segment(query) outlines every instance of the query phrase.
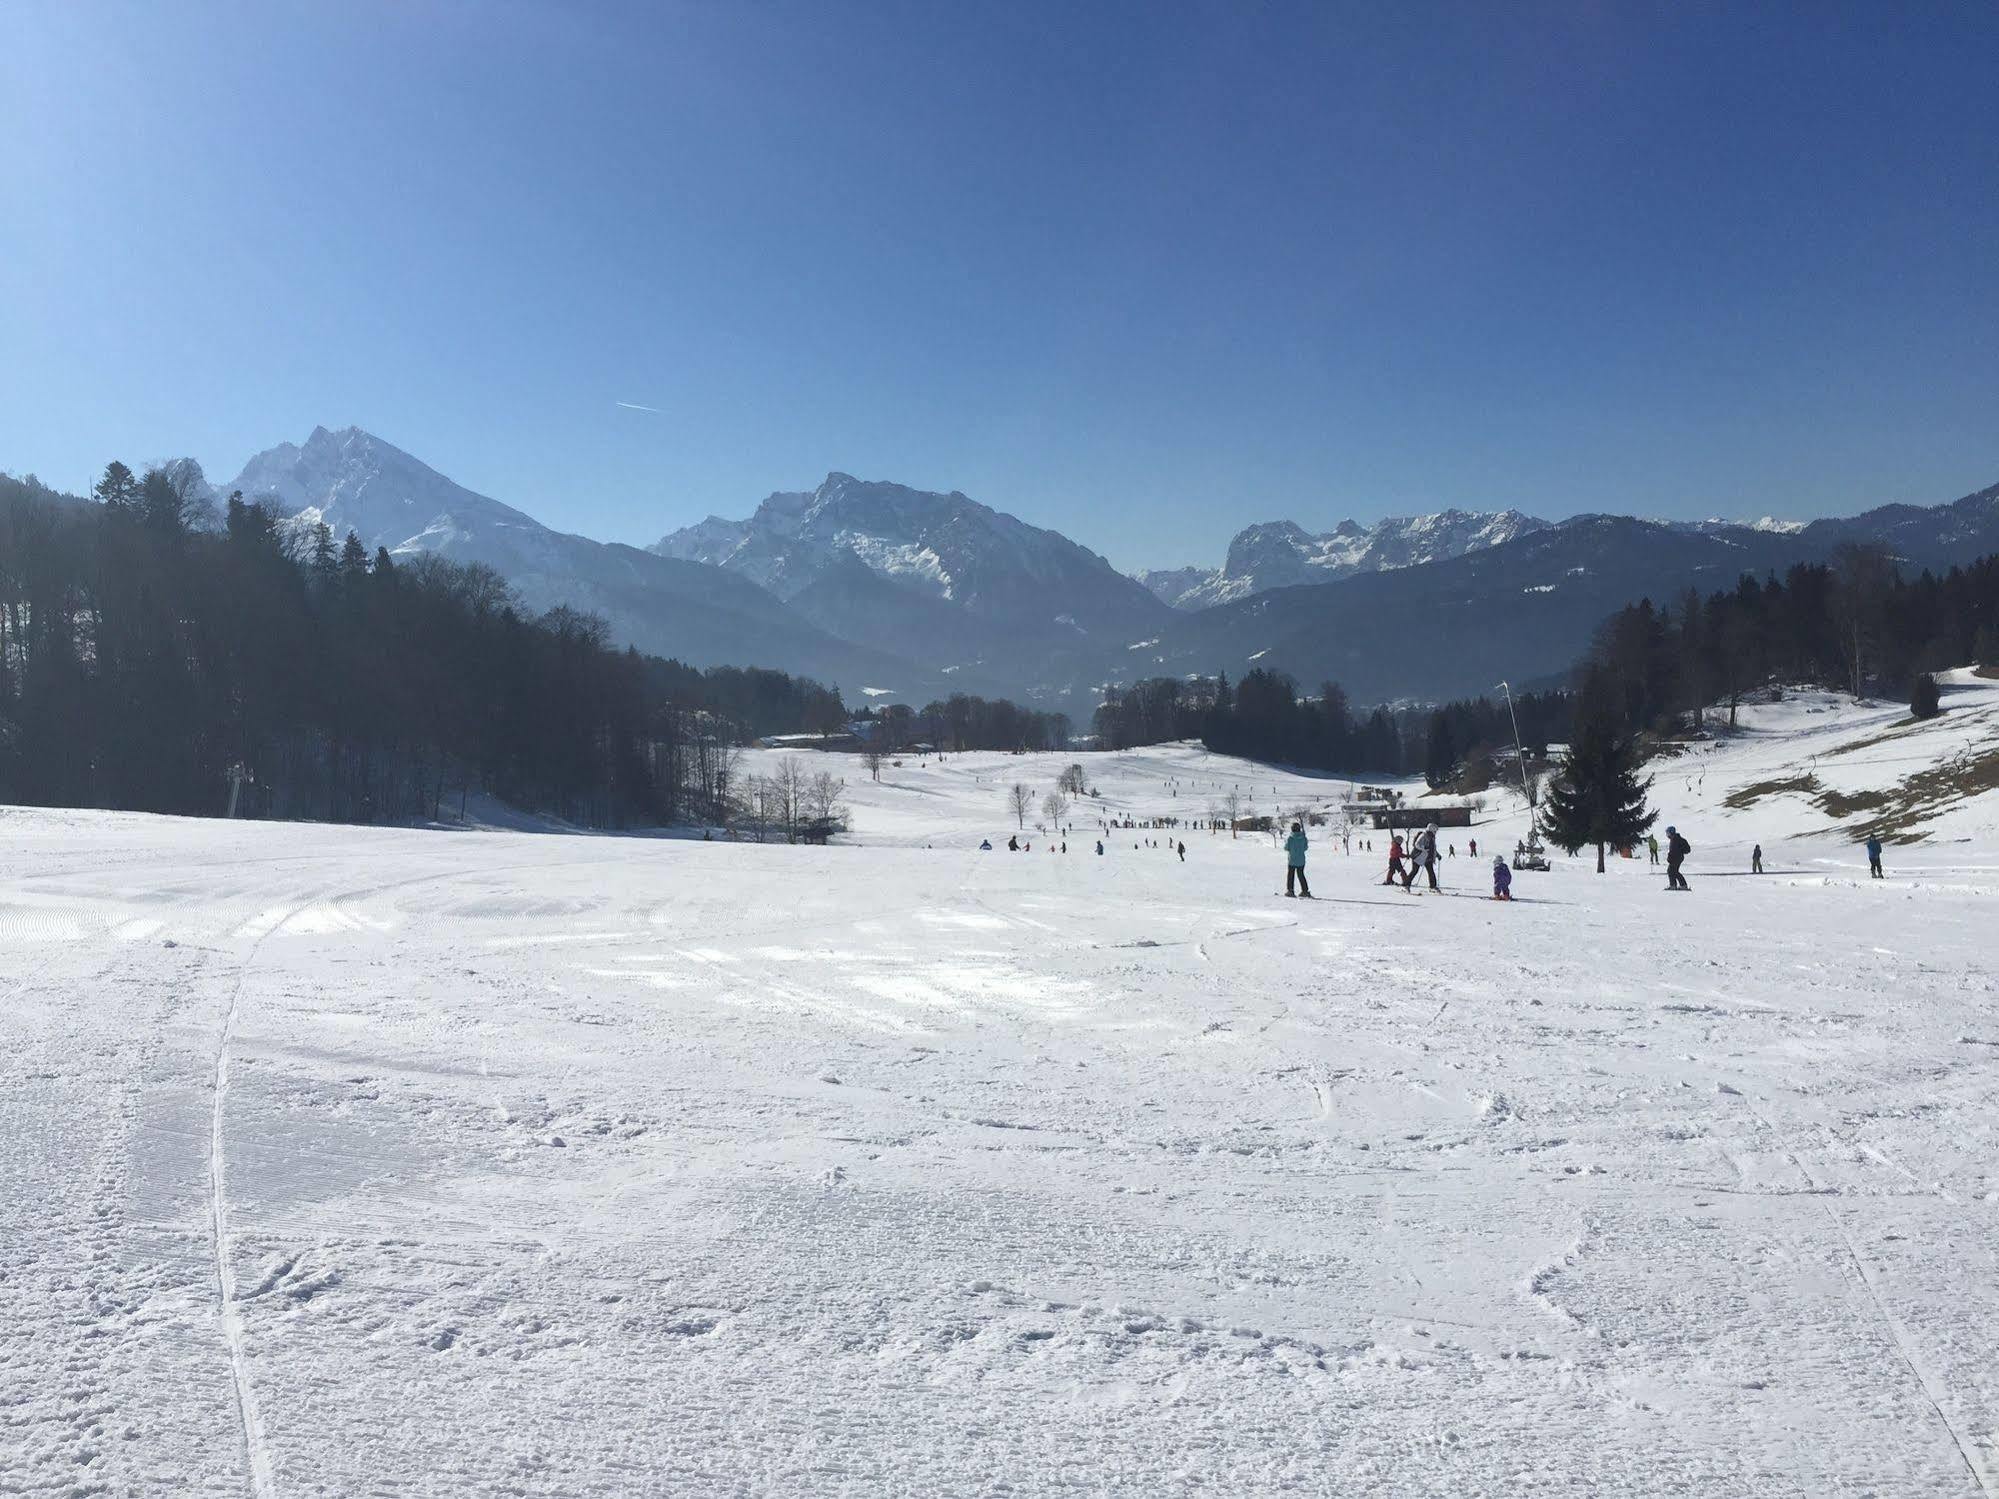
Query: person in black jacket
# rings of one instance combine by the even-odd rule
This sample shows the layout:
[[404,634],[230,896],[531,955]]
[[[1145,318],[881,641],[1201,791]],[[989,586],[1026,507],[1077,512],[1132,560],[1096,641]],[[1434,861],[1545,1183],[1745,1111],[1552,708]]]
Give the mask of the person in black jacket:
[[1675,827],[1669,826],[1667,830],[1668,839],[1666,863],[1669,889],[1686,890],[1691,889],[1681,871],[1684,859],[1691,851],[1691,844],[1680,835]]

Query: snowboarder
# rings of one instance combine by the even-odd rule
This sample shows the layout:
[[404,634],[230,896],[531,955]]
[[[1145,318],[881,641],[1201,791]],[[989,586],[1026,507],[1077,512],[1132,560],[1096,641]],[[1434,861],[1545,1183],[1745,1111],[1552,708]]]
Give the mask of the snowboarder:
[[992,845],[989,839],[982,839],[981,843],[979,847],[981,851],[992,851]]
[[1511,883],[1511,871],[1503,856],[1495,856],[1492,869],[1493,879],[1493,899],[1511,901],[1510,887]]
[[1649,861],[1652,866],[1656,866],[1660,863],[1659,854],[1659,845],[1656,835],[1648,833],[1646,841],[1649,855]]
[[1869,861],[1871,877],[1877,879],[1885,878],[1882,866],[1882,856],[1883,846],[1878,834],[1870,834],[1865,845]]
[[1291,898],[1294,894],[1294,881],[1297,888],[1296,894],[1308,899],[1312,898],[1305,872],[1307,850],[1309,841],[1300,823],[1294,820],[1284,846],[1287,857],[1285,896]]
[[1404,850],[1401,835],[1397,834],[1392,838],[1387,873],[1383,885],[1393,885],[1400,880],[1406,888],[1408,880],[1403,863]]
[[1760,875],[1763,871],[1762,849],[1759,843],[1754,846],[1752,852],[1752,873]]
[[1685,858],[1691,851],[1691,844],[1678,833],[1676,827],[1668,826],[1667,831],[1668,837],[1666,867],[1670,890],[1690,890],[1689,886],[1681,871],[1681,867]]

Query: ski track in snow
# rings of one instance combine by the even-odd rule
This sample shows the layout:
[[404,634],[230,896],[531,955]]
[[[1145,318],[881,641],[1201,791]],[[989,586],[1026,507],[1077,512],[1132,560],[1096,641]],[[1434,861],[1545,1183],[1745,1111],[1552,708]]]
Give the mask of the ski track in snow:
[[240,964],[219,1033],[215,1057],[208,1168],[211,1191],[211,1215],[217,1297],[217,1316],[228,1351],[243,1453],[252,1493],[261,1497],[274,1492],[271,1465],[246,1364],[242,1320],[237,1304],[235,1271],[229,1247],[226,1210],[226,1160],[224,1136],[228,1097],[230,1045],[237,1021],[245,981],[263,943],[293,914],[289,912],[262,923]]
[[[1999,989],[1993,974],[1999,807],[1971,803],[1873,883],[1848,842],[1789,836],[1797,807],[1722,808],[1726,791],[1769,776],[1782,733],[1767,727],[1674,773],[1664,810],[1694,837],[1693,899],[1665,902],[1643,861],[1520,875],[1517,907],[1480,900],[1483,868],[1446,858],[1447,900],[1380,891],[1380,859],[1314,846],[1312,904],[1269,897],[1282,860],[1268,838],[1187,833],[1187,862],[1120,829],[1100,859],[1083,806],[1067,854],[1005,854],[1004,786],[1051,783],[1060,759],[968,755],[853,782],[858,846],[808,849],[520,834],[348,829],[0,808],[0,1234],[0,1493],[217,1495],[1053,1494],[1074,1492],[1989,1495],[1999,1423],[1999,1167]],[[1329,786],[1172,747],[1088,762],[1114,807],[1197,816],[1218,782],[1291,805]],[[1753,838],[1811,876],[1725,880]],[[1496,796],[1488,825],[1454,836],[1510,848],[1518,812]],[[1813,744],[1845,743],[1812,704],[1784,705]]]

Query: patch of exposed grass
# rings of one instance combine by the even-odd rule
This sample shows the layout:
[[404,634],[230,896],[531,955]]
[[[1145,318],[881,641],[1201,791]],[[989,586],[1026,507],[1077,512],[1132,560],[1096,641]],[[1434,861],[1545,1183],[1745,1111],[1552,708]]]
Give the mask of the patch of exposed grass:
[[1892,789],[1851,794],[1827,791],[1816,799],[1820,808],[1836,819],[1870,813],[1852,832],[1857,837],[1878,836],[1891,843],[1916,843],[1925,836],[1919,827],[1965,799],[1999,789],[1999,746],[1974,755],[1969,754],[1909,776]]
[[1842,819],[1857,813],[1871,811],[1887,806],[1895,799],[1895,793],[1888,791],[1867,791],[1848,793],[1827,789],[1817,797],[1817,804],[1832,816]]
[[1805,774],[1797,776],[1760,782],[1739,788],[1724,799],[1724,805],[1734,810],[1745,810],[1767,796],[1791,793],[1809,796],[1821,788],[1816,776]]
[[1824,753],[1824,758],[1830,759],[1879,745],[1904,736],[1930,720],[1920,720],[1910,717],[1898,721],[1879,733],[1843,744]]

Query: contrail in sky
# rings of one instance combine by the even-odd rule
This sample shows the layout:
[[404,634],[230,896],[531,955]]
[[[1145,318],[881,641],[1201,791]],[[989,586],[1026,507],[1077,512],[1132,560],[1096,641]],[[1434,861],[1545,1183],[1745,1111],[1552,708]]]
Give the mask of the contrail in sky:
[[613,403],[617,406],[625,409],[653,414],[663,414],[660,409],[646,405],[619,400]]

